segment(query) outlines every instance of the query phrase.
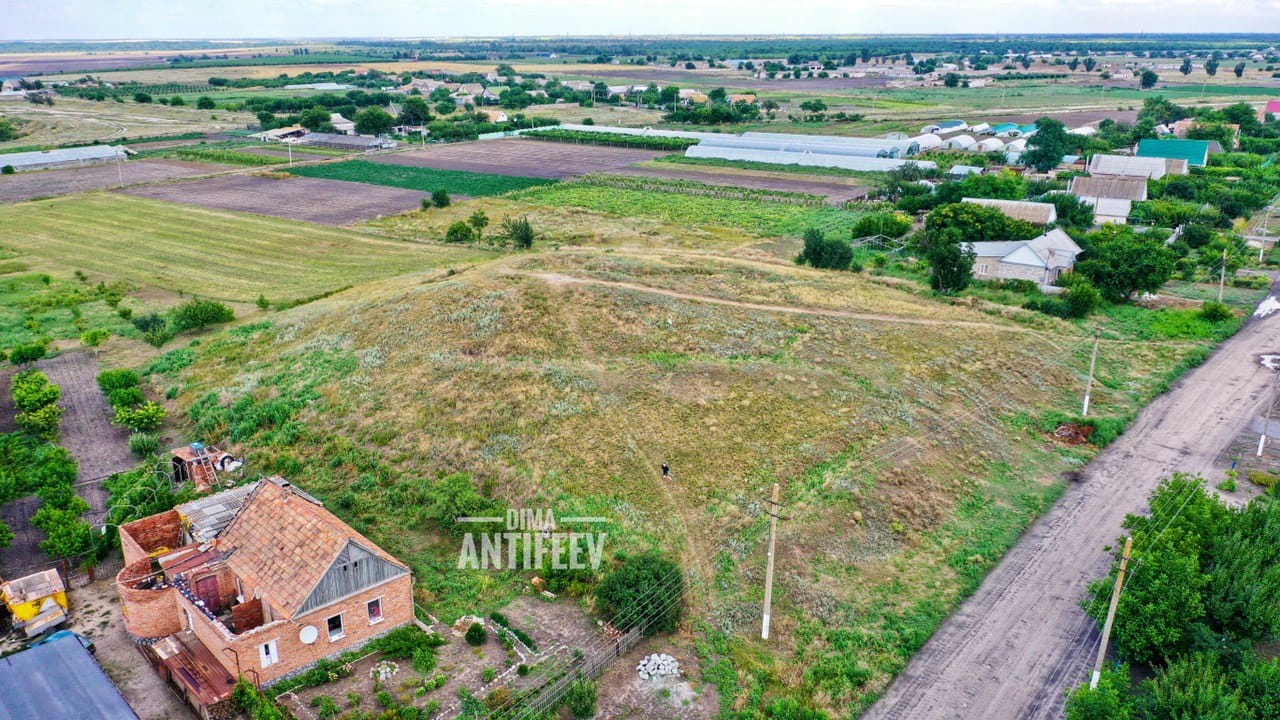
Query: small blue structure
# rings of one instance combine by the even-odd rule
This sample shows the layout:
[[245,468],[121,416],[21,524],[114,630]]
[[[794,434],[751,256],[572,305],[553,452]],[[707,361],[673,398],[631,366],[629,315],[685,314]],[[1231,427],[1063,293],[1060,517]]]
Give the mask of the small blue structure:
[[0,720],[60,720],[64,719],[89,720],[138,720],[137,716],[86,648],[73,636],[67,636],[0,659]]

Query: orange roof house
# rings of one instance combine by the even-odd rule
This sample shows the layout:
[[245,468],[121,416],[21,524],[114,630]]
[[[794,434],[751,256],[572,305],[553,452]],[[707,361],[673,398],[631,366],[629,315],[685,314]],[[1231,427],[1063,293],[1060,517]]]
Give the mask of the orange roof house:
[[142,646],[158,672],[182,691],[192,705],[204,716],[229,698],[235,678],[242,675],[264,686],[366,643],[395,628],[414,621],[410,570],[281,477],[273,477],[208,496],[120,527],[126,565],[116,577],[127,632]]

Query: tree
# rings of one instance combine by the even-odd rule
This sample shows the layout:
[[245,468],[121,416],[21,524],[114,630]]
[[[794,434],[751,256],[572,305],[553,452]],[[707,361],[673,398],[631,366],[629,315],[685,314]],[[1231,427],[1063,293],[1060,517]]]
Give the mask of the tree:
[[474,231],[477,239],[483,239],[483,231],[489,225],[490,220],[486,213],[482,210],[478,209],[469,217],[467,222]]
[[1151,719],[1240,720],[1257,720],[1242,702],[1241,695],[1215,656],[1198,653],[1189,657],[1175,661],[1155,677],[1144,684],[1143,716]]
[[1091,72],[1096,68],[1097,62],[1095,58],[1091,57],[1086,57],[1083,62],[1086,71]]
[[1027,142],[1027,149],[1022,158],[1024,162],[1043,173],[1057,167],[1069,150],[1071,141],[1062,122],[1052,118],[1042,117],[1035,123],[1037,130]]
[[1205,62],[1204,67],[1206,73],[1211,77],[1215,76],[1219,68],[1219,60],[1216,58],[1211,58]]
[[35,437],[52,442],[57,440],[60,430],[60,423],[63,413],[63,409],[55,404],[50,404],[29,411],[17,413],[14,417],[15,423],[25,432]]
[[1106,299],[1112,302],[1127,302],[1138,292],[1155,292],[1172,276],[1177,258],[1175,253],[1161,240],[1146,236],[1138,237],[1130,226],[1107,226],[1089,236],[1091,248],[1086,258],[1077,265],[1076,272],[1092,281]]
[[196,108],[203,110],[211,110],[216,108],[216,105],[214,101],[211,97],[202,95],[197,99]]
[[1245,72],[1246,68],[1246,62],[1238,62],[1233,69],[1233,70],[1237,78],[1241,78]]
[[448,207],[451,203],[450,197],[446,191],[442,189],[438,189],[432,192],[431,199],[432,205],[437,208],[443,208]]
[[1080,61],[1079,58],[1072,58],[1067,64],[1068,68],[1073,72],[1077,70],[1080,65]]
[[961,78],[958,73],[950,72],[944,75],[943,80],[944,86],[948,88],[955,88],[959,86]]
[[1082,685],[1069,694],[1066,705],[1066,720],[1130,720],[1133,716],[1133,701],[1130,695],[1129,670],[1127,666],[1121,665],[1115,668],[1104,669],[1096,689],[1090,689],[1088,685]]
[[1150,89],[1154,87],[1159,80],[1159,76],[1153,71],[1148,69],[1142,71],[1140,78],[1140,89]]
[[468,628],[465,633],[464,638],[468,644],[477,647],[484,645],[488,638],[488,634],[483,624],[474,621]]
[[925,255],[930,267],[930,285],[935,291],[946,294],[958,292],[966,288],[972,280],[975,255],[972,245],[965,241],[962,232],[955,228],[950,228],[945,231],[932,234],[927,241],[925,247]]
[[299,116],[298,120],[298,124],[313,132],[333,132],[334,129],[330,120],[331,113],[325,108],[318,106],[313,106],[302,111]]
[[16,408],[20,411],[26,412],[39,409],[57,402],[62,395],[59,386],[52,383],[44,373],[34,369],[17,373],[11,380],[11,394]]
[[55,558],[77,558],[94,549],[94,537],[90,525],[79,516],[89,510],[88,504],[79,496],[72,494],[64,505],[60,507],[55,502],[43,502],[30,521],[32,525],[45,531],[47,538],[39,544],[46,555]]
[[1060,193],[1056,193],[1049,197],[1050,202],[1055,205],[1057,217],[1057,223],[1061,226],[1085,229],[1093,226],[1095,214],[1092,206],[1071,195]]
[[118,407],[112,420],[113,424],[123,426],[134,432],[148,432],[158,429],[168,413],[163,406],[151,401],[148,401],[132,407]]
[[457,519],[461,517],[492,515],[496,513],[494,502],[478,493],[470,476],[463,474],[453,474],[439,480],[426,489],[424,500],[418,504],[421,520],[436,522],[444,531],[454,534],[460,534],[465,524],[458,523]]
[[645,636],[673,632],[678,628],[683,610],[682,596],[684,587],[681,567],[671,560],[652,552],[627,558],[600,583],[595,592],[596,605],[604,617],[616,628],[625,632],[640,627]]
[[471,226],[466,221],[456,221],[449,226],[445,234],[444,241],[450,243],[467,243],[475,240],[475,235]]
[[991,241],[1005,241],[1028,240],[1040,234],[1036,227],[1027,222],[1009,218],[997,209],[972,203],[952,203],[936,208],[926,217],[925,228],[926,243],[951,229],[957,230],[961,241],[968,243]]
[[1189,75],[1193,69],[1192,62],[1190,57],[1185,57],[1182,63],[1179,68],[1179,72],[1180,72],[1185,76]]
[[527,217],[516,218],[504,217],[502,224],[502,237],[515,248],[524,250],[531,248],[538,235]]
[[152,102],[152,97],[150,94],[143,92],[139,92],[134,94],[133,99],[136,103],[145,104]]
[[570,685],[564,697],[564,703],[575,719],[582,720],[594,717],[597,711],[598,697],[598,691],[595,683],[584,678],[579,678]]
[[804,246],[796,260],[798,264],[807,264],[816,268],[839,270],[847,270],[852,262],[853,252],[852,246],[846,241],[835,237],[827,238],[823,232],[816,228],[809,228],[804,233]]
[[382,108],[370,106],[363,109],[356,114],[354,120],[356,132],[365,135],[382,135],[390,132],[395,124],[395,119]]
[[405,98],[397,119],[401,125],[418,126],[425,125],[431,118],[430,108],[428,102],[420,96],[413,96]]

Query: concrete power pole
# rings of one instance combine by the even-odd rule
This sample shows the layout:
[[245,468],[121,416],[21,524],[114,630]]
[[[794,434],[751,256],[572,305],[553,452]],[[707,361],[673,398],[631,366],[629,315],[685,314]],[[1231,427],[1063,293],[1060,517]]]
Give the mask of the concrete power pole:
[[1088,413],[1091,394],[1091,389],[1094,377],[1097,356],[1100,339],[1100,332],[1095,334],[1095,340],[1092,351],[1088,377],[1082,408],[1082,417],[1086,417]]
[[1221,304],[1223,297],[1224,286],[1225,280],[1225,270],[1227,262],[1227,248],[1224,248],[1223,253],[1222,265],[1220,271],[1220,279],[1217,300]]
[[772,500],[773,510],[769,511],[770,517],[770,535],[768,549],[761,637],[765,640],[769,639],[771,616],[771,605],[775,555],[777,522],[778,518],[776,512],[780,507],[780,483],[774,482],[772,492]]
[[1120,566],[1105,622],[1101,642],[1090,682],[1090,689],[1096,689],[1099,681],[1105,658],[1109,637],[1112,629],[1120,595],[1123,586],[1125,574],[1130,555],[1132,543],[1132,536],[1126,539]]
[[1264,446],[1269,434],[1269,426],[1275,402],[1276,388],[1276,371],[1272,371],[1272,378],[1268,403],[1264,416],[1264,425],[1260,434],[1259,442],[1256,456],[1261,457],[1263,452]]

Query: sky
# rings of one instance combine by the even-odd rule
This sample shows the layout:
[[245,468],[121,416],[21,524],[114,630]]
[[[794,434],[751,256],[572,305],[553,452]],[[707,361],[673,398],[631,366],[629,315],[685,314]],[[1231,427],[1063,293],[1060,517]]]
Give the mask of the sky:
[[975,4],[958,0],[6,0],[0,39],[112,39],[410,37],[593,35],[964,33],[1076,33],[1261,32],[1280,33],[1279,0],[984,0]]

